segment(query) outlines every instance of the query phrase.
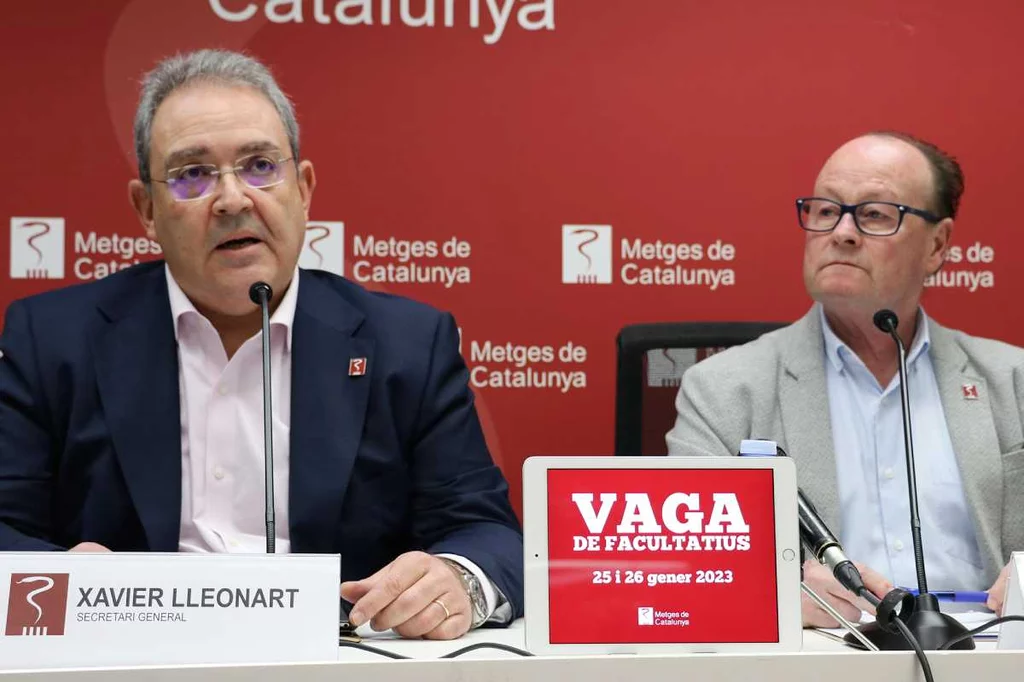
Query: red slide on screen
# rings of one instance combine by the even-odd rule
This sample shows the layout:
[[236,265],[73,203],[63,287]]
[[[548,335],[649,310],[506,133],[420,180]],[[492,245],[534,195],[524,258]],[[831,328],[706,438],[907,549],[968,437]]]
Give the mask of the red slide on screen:
[[773,471],[764,469],[596,470],[565,469],[548,471],[548,537],[550,642],[556,644],[778,642]]

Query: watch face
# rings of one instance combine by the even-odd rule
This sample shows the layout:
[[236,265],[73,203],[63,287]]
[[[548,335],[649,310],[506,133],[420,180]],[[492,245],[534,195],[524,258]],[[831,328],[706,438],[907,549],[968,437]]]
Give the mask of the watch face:
[[471,576],[466,581],[467,592],[470,598],[473,611],[473,616],[472,620],[475,625],[486,617],[486,600],[483,593],[482,588],[478,580],[475,576]]
[[486,599],[483,592],[479,579],[471,572],[460,564],[450,560],[444,559],[454,570],[470,599],[472,611],[472,622],[473,626],[479,625],[486,619],[487,611]]
[[473,606],[482,610],[485,608],[485,599],[480,585],[474,580],[469,583],[469,593]]

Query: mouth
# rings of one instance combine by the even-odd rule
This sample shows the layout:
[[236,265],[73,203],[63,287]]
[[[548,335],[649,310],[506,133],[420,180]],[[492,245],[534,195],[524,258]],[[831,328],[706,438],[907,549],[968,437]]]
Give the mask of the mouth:
[[262,241],[254,237],[246,236],[236,238],[227,240],[225,240],[216,246],[216,250],[235,251],[241,250],[262,243]]
[[835,261],[826,264],[823,269],[836,266],[844,266],[853,268],[862,269],[858,266],[852,263],[840,261]]

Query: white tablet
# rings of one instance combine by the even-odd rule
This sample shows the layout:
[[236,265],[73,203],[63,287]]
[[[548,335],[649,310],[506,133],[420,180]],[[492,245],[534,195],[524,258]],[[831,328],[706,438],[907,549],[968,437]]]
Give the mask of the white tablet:
[[793,460],[781,457],[531,457],[523,463],[526,649],[539,654],[718,652],[723,651],[797,651],[801,649],[800,572],[796,477]]

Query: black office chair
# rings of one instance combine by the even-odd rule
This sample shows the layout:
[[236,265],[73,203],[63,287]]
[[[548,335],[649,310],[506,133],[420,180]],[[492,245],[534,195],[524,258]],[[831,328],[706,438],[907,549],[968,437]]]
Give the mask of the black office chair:
[[617,336],[615,455],[667,455],[665,436],[674,423],[676,414],[674,402],[683,372],[697,362],[725,348],[745,343],[790,323],[774,322],[686,322],[682,323],[658,323],[626,325]]

